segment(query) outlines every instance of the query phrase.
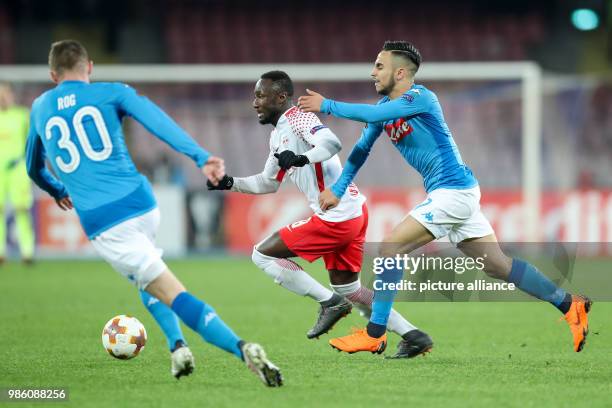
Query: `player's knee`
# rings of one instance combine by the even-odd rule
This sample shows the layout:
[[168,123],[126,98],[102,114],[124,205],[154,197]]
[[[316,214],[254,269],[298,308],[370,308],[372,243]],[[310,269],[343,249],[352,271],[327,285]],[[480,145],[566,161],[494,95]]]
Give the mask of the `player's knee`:
[[263,254],[258,250],[257,246],[256,245],[253,249],[251,258],[254,264],[256,265],[261,269],[265,269],[272,260],[272,258],[268,256]]
[[392,258],[396,256],[397,254],[401,254],[405,252],[408,246],[404,243],[400,243],[390,236],[385,236],[379,246],[378,251],[378,257]]
[[262,270],[269,276],[276,281],[278,281],[282,269],[274,267],[274,263],[277,259],[263,254],[258,250],[257,246],[254,246],[252,254],[252,261]]
[[378,256],[384,258],[392,258],[396,256],[399,252],[398,251],[399,249],[397,244],[386,242],[382,242],[378,250]]
[[334,292],[342,296],[350,297],[361,289],[361,285],[359,279],[354,281],[345,283],[331,282],[331,286]]
[[331,285],[347,285],[352,284],[356,282],[359,283],[359,274],[351,271],[343,270],[329,270],[329,277]]

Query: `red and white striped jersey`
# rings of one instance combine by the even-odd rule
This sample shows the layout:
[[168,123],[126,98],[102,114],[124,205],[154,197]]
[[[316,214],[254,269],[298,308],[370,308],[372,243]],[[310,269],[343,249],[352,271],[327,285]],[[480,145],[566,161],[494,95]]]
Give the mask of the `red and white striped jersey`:
[[366,198],[360,192],[356,185],[352,183],[347,190],[336,207],[325,212],[321,211],[318,200],[320,192],[334,184],[342,172],[342,167],[339,157],[335,154],[330,158],[321,162],[308,164],[303,167],[295,167],[285,171],[278,166],[278,161],[274,154],[287,150],[291,150],[297,155],[303,155],[328,138],[337,139],[330,129],[323,125],[317,116],[312,113],[302,112],[295,106],[284,112],[270,136],[270,153],[263,173],[265,177],[274,178],[280,182],[289,178],[307,198],[310,207],[317,216],[326,221],[335,222],[345,221],[360,216],[362,212],[362,206]]

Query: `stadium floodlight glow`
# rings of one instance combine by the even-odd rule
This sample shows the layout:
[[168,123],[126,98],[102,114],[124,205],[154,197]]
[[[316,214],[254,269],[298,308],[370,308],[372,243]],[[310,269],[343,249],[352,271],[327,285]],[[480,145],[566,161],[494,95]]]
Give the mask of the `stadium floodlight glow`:
[[[518,62],[472,62],[426,63],[421,66],[417,77],[417,81],[463,81],[516,80],[521,81],[522,155],[522,187],[523,209],[525,220],[525,236],[527,241],[535,242],[540,240],[541,188],[542,97],[542,69],[537,63],[526,61]],[[92,75],[93,81],[120,81],[130,83],[183,83],[188,82],[211,83],[252,83],[258,79],[262,72],[273,70],[282,70],[290,74],[294,81],[340,82],[353,81],[370,81],[371,63],[320,63],[318,64],[156,64],[96,65]],[[49,83],[49,68],[45,65],[0,65],[0,81],[31,83]]]
[[596,29],[599,25],[599,17],[595,11],[591,9],[585,8],[581,8],[573,11],[571,15],[571,19],[572,23],[576,29],[583,31],[590,31]]

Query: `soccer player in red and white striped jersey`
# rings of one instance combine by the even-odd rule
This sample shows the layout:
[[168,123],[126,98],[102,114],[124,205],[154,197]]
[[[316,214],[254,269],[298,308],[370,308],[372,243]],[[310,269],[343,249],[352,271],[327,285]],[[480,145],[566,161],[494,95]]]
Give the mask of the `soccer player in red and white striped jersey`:
[[[275,193],[283,181],[290,179],[306,197],[313,212],[312,216],[282,228],[255,246],[252,255],[253,262],[282,286],[299,295],[311,297],[321,305],[317,322],[307,334],[307,338],[315,338],[329,331],[337,321],[351,312],[353,302],[368,318],[371,312],[372,290],[360,286],[359,273],[361,269],[368,216],[365,198],[352,183],[340,199],[338,206],[325,212],[321,211],[318,198],[320,193],[337,180],[342,172],[342,166],[337,154],[341,149],[341,143],[334,133],[322,123],[315,114],[302,111],[292,104],[293,84],[289,76],[280,70],[264,73],[255,86],[253,106],[257,112],[260,124],[272,124],[274,128],[270,136],[270,152],[263,171],[258,174],[247,177],[231,177],[226,175],[217,186],[209,185],[210,190],[225,190],[253,194]],[[389,323],[389,328],[403,337],[396,357],[411,357],[432,346],[432,340],[393,310]],[[323,257],[333,291],[323,286],[289,258],[300,257],[311,262]]]

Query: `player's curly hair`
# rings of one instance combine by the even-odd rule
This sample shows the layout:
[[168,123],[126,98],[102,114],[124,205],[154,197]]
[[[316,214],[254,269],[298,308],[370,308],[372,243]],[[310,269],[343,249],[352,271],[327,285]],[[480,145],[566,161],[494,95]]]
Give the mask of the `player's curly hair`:
[[395,55],[399,55],[405,58],[411,62],[415,65],[415,69],[413,69],[413,73],[417,72],[420,66],[422,59],[421,55],[418,49],[412,44],[406,41],[401,40],[399,41],[391,41],[389,40],[384,42],[383,49],[385,51],[389,51]]
[[293,96],[294,92],[294,88],[292,80],[286,72],[278,70],[274,70],[265,73],[261,75],[260,79],[267,79],[272,81],[272,87],[278,92],[286,92],[289,97]]

